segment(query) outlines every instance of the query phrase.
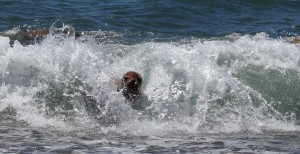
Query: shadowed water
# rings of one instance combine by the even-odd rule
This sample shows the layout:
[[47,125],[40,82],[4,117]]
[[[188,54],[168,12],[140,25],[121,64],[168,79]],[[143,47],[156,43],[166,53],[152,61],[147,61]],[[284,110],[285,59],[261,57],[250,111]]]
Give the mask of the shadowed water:
[[287,153],[285,152],[294,153],[299,152],[299,136],[294,134],[268,135],[256,135],[244,133],[243,134],[227,135],[208,135],[200,134],[196,135],[186,134],[178,134],[170,136],[159,137],[153,136],[138,136],[115,134],[100,134],[97,132],[92,131],[70,132],[61,132],[45,130],[41,130],[18,127],[17,129],[12,127],[2,126],[0,127],[2,142],[0,145],[1,152],[6,153],[87,153],[259,153],[272,152]]

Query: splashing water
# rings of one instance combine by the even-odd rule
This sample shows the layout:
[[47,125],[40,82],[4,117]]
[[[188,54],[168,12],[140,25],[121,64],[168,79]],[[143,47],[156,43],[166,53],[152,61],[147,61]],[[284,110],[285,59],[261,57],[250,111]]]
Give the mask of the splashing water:
[[[23,122],[33,127],[52,127],[56,129],[67,130],[95,129],[104,133],[113,132],[140,135],[164,135],[175,133],[225,133],[252,132],[259,133],[277,131],[299,131],[298,123],[300,114],[298,110],[300,99],[298,95],[300,82],[299,73],[299,47],[280,40],[270,38],[264,33],[259,33],[253,36],[233,34],[222,38],[212,39],[199,39],[183,40],[176,42],[147,42],[128,45],[120,44],[98,43],[90,36],[86,42],[73,39],[74,29],[70,26],[65,25],[62,29],[69,28],[71,33],[71,39],[62,37],[58,38],[51,33],[44,41],[39,44],[23,46],[16,41],[14,47],[10,47],[8,37],[0,37],[0,44],[1,94],[0,98],[1,106],[1,116]],[[143,91],[144,98],[142,103],[151,104],[145,111],[137,111],[132,109],[120,93],[116,92],[114,82],[116,78],[120,78],[125,72],[131,70],[140,72],[144,78]],[[56,28],[52,25],[53,33]]]

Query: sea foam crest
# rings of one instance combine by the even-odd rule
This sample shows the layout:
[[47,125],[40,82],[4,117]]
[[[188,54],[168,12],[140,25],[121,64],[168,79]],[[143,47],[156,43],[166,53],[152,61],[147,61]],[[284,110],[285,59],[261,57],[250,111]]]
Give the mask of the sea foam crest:
[[[289,115],[285,115],[280,109],[279,100],[268,93],[264,93],[262,89],[251,80],[252,71],[257,71],[261,78],[268,78],[264,72],[271,69],[280,72],[291,70],[298,74],[299,47],[280,40],[270,38],[262,33],[253,36],[247,35],[238,37],[233,40],[197,40],[192,43],[148,42],[130,45],[116,44],[103,44],[99,45],[92,41],[83,42],[73,39],[67,39],[59,40],[49,37],[39,44],[24,46],[17,43],[13,47],[9,47],[9,39],[5,37],[0,37],[1,57],[0,67],[1,71],[1,112],[10,106],[16,111],[16,119],[24,121],[30,125],[35,126],[72,127],[73,129],[88,128],[98,129],[104,132],[114,132],[145,135],[163,135],[171,132],[206,133],[233,133],[243,131],[248,131],[260,133],[264,131],[298,131],[299,127],[292,123],[296,121]],[[115,92],[114,80],[120,77],[128,70],[134,70],[140,72],[144,78],[143,91],[147,102],[151,104],[145,111],[136,111],[131,109],[120,93]],[[290,76],[282,79],[282,85],[288,80]],[[299,82],[299,76],[292,76],[296,82]]]

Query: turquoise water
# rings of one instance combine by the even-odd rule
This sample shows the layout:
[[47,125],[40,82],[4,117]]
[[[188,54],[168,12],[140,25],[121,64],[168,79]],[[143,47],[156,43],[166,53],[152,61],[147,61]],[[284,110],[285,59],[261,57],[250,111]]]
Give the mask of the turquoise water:
[[[300,3],[296,1],[257,1],[253,0],[241,1],[158,1],[72,1],[24,1],[1,1],[0,26],[0,111],[0,152],[7,153],[151,153],[237,153],[243,152],[258,153],[278,152],[298,153],[300,149],[299,139],[300,107],[299,89],[300,85],[300,50],[299,45],[287,42],[299,35]],[[114,81],[130,69],[140,73],[144,78],[142,103],[150,105],[143,111],[133,110],[121,94],[116,91]],[[42,28],[51,28],[51,33],[40,43],[16,41],[12,42],[9,38],[24,32]],[[55,31],[67,26],[74,31],[68,36],[58,35]],[[80,38],[74,40],[74,32],[82,34]]]

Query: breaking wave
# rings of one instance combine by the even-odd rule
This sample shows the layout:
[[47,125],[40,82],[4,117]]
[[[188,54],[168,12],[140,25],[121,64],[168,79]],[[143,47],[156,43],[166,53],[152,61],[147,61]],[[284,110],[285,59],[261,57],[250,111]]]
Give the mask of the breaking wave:
[[[44,41],[33,45],[23,46],[17,40],[11,48],[9,37],[0,37],[0,115],[2,121],[11,120],[34,127],[49,127],[62,130],[74,130],[91,129],[106,133],[112,132],[141,135],[163,135],[173,133],[227,133],[250,132],[259,133],[277,131],[283,132],[290,131],[299,131],[300,107],[300,75],[299,62],[300,52],[299,46],[288,43],[284,40],[271,38],[265,33],[259,33],[255,35],[244,35],[234,34],[217,38],[183,38],[176,41],[148,41],[126,44],[119,42],[110,42],[114,36],[119,37],[118,33],[104,32],[85,32],[94,35],[86,35],[76,40],[71,37],[55,37],[51,35],[47,36]],[[115,79],[120,78],[125,72],[131,70],[139,72],[143,77],[143,100],[139,103],[148,103],[148,107],[142,111],[132,109],[123,96],[115,90]],[[104,42],[99,37],[106,38]]]

